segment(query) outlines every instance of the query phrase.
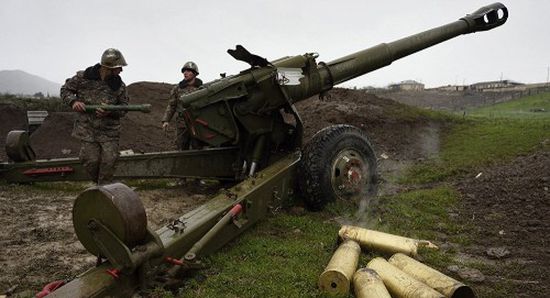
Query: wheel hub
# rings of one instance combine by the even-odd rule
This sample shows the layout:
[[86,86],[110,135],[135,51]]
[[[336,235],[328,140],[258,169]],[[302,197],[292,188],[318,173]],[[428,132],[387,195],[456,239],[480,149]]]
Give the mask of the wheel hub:
[[366,187],[368,176],[368,167],[366,163],[358,152],[354,150],[348,149],[340,152],[335,159],[332,167],[331,180],[332,188],[338,197],[346,199],[356,195],[361,194]]

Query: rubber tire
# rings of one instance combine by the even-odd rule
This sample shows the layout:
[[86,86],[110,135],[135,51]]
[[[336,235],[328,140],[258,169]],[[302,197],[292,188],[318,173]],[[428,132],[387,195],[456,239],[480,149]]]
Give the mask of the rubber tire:
[[333,125],[325,128],[316,133],[313,137],[304,147],[302,151],[302,158],[298,168],[299,178],[299,186],[306,205],[311,210],[322,210],[325,205],[338,199],[351,199],[348,197],[340,198],[333,188],[331,180],[332,168],[334,162],[340,152],[351,149],[360,154],[360,158],[364,161],[368,169],[369,176],[366,179],[366,188],[362,191],[368,195],[375,195],[377,190],[377,165],[375,153],[365,133],[356,127],[342,124],[343,125]]

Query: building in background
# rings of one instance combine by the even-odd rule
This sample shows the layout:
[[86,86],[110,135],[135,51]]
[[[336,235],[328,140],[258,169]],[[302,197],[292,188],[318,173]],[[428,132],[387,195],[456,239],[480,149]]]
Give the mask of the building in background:
[[420,91],[424,90],[424,84],[417,82],[413,80],[406,80],[399,83],[391,84],[388,87],[388,89],[396,91],[400,90],[407,91]]
[[483,91],[487,89],[496,89],[505,88],[516,87],[524,85],[525,84],[517,82],[510,80],[501,80],[497,81],[494,81],[480,82],[470,85],[470,89],[472,90],[479,91]]

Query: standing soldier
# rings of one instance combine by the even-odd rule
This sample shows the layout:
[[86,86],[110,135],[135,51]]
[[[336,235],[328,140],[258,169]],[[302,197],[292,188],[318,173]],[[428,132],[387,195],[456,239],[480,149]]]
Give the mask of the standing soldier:
[[169,122],[175,113],[177,112],[176,119],[176,148],[179,150],[186,150],[190,148],[191,142],[190,135],[184,121],[183,108],[179,107],[178,99],[184,94],[194,91],[202,85],[202,81],[196,77],[199,73],[197,64],[191,61],[185,63],[181,70],[183,74],[184,78],[181,82],[171,90],[169,102],[162,119],[162,126],[165,131],[168,128]]
[[128,66],[122,54],[118,49],[110,48],[105,50],[101,58],[101,62],[82,71],[78,71],[76,75],[66,81],[61,88],[61,99],[75,111],[79,112],[73,129],[72,136],[80,140],[81,144],[79,159],[95,183],[100,184],[108,183],[112,181],[115,169],[114,165],[119,153],[120,118],[124,116],[126,112],[120,111],[106,111],[100,108],[91,113],[85,111],[86,105],[127,105],[129,101],[126,86],[119,75],[122,71],[122,66]]

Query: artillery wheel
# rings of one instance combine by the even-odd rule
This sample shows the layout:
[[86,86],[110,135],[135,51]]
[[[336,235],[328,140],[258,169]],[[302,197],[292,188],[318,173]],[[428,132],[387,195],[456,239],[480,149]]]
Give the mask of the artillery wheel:
[[115,183],[113,184],[90,187],[78,195],[73,206],[73,225],[77,236],[79,240],[88,251],[96,256],[102,254],[96,243],[90,230],[89,223],[92,219],[98,221],[107,228],[130,249],[139,244],[145,239],[147,232],[147,220],[144,207],[137,194],[127,186],[121,183]]
[[365,133],[356,127],[348,125],[334,125],[323,129],[316,133],[303,149],[302,160],[299,167],[299,185],[307,206],[312,210],[321,210],[327,203],[340,199],[346,200],[359,199],[365,196],[376,194],[376,182],[377,178],[376,169],[377,165],[374,151],[371,146]]

